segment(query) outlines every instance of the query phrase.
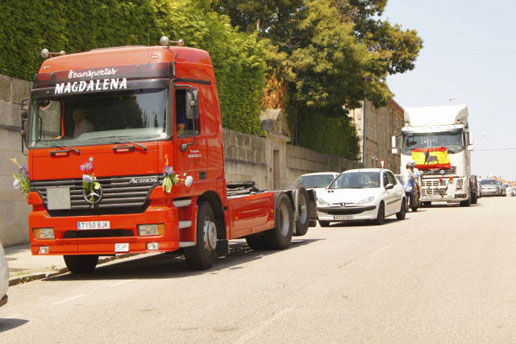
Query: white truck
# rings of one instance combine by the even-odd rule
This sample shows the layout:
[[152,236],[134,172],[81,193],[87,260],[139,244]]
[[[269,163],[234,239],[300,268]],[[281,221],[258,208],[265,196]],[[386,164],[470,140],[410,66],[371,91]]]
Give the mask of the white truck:
[[392,150],[394,154],[401,154],[401,173],[406,173],[406,164],[411,161],[415,161],[417,167],[421,173],[421,202],[425,207],[433,202],[460,203],[461,206],[468,206],[477,202],[477,196],[471,183],[471,158],[470,153],[473,149],[473,137],[468,124],[468,109],[466,105],[455,105],[451,106],[421,107],[406,108],[404,113],[405,125],[402,129],[400,135],[392,137]]

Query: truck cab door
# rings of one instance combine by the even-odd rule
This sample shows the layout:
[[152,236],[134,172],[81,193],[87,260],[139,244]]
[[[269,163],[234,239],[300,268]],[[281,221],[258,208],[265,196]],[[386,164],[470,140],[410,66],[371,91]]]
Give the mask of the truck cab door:
[[177,85],[174,89],[174,99],[173,103],[174,109],[174,134],[173,138],[174,146],[174,168],[177,174],[181,174],[185,173],[193,177],[195,182],[206,178],[205,154],[206,150],[205,137],[202,126],[202,115],[199,110],[200,106],[199,89],[189,85]]

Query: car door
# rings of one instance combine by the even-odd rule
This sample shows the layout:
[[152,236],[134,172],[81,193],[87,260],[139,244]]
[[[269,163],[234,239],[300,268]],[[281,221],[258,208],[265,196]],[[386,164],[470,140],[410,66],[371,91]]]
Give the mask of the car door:
[[403,199],[404,195],[404,189],[395,176],[391,171],[387,171],[388,178],[390,183],[394,185],[393,189],[391,189],[391,192],[393,197],[392,201],[393,207],[393,213],[398,213],[401,209]]
[[383,198],[385,206],[385,210],[386,216],[391,215],[393,212],[394,207],[393,204],[393,189],[387,189],[387,185],[391,184],[391,183],[388,176],[387,171],[383,171],[382,174],[382,184],[384,197]]

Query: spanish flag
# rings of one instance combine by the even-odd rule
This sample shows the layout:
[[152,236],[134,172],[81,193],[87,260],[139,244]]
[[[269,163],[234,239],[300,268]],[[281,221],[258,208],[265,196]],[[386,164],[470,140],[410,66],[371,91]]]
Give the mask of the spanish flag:
[[421,170],[430,169],[447,169],[451,168],[450,159],[449,160],[448,149],[445,147],[438,147],[434,148],[420,148],[412,150],[412,160],[414,160],[417,168]]

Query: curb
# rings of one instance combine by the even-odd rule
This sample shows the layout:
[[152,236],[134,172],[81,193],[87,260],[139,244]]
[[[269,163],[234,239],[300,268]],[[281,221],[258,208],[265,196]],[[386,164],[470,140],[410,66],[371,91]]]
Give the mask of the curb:
[[[54,272],[44,272],[29,274],[21,276],[14,277],[9,279],[9,286],[13,286],[16,285],[30,282],[47,278],[53,277],[64,274],[70,271],[66,267]],[[116,260],[127,258],[139,255],[138,253],[130,253],[128,254],[124,254],[120,255],[101,258],[99,260],[98,265],[110,262]]]

